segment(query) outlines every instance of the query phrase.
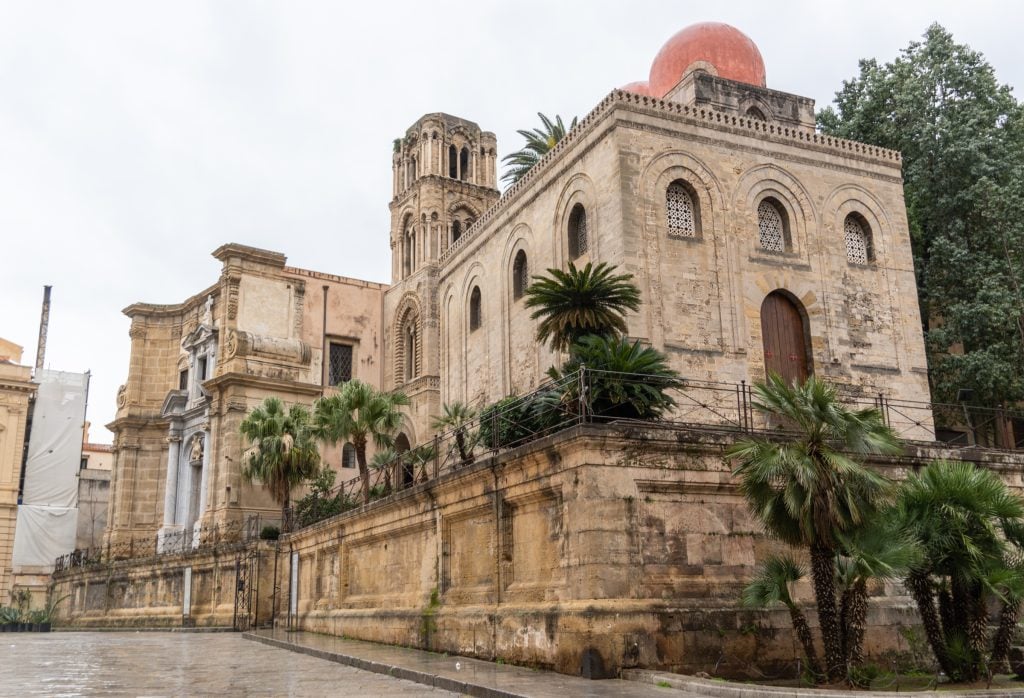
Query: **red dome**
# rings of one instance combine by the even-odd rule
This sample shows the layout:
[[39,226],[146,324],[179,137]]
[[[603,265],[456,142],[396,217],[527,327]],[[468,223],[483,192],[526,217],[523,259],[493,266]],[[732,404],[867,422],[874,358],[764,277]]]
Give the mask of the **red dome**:
[[623,86],[620,89],[624,91],[646,96],[651,96],[650,87],[648,81],[636,81]]
[[649,86],[651,95],[662,98],[684,77],[690,65],[701,61],[710,63],[720,77],[762,87],[766,86],[764,62],[758,49],[751,39],[734,27],[721,23],[708,22],[695,24],[682,29],[667,41],[655,58],[650,71]]

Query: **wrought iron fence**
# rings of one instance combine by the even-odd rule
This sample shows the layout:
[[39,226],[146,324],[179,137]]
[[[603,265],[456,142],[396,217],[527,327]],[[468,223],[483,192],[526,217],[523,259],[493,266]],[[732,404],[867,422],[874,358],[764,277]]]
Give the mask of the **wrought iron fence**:
[[[581,423],[614,423],[741,433],[785,433],[785,426],[757,408],[751,384],[668,378],[585,369],[550,382],[523,396],[512,396],[480,410],[472,419],[444,429],[426,442],[376,467],[367,466],[366,480],[359,476],[341,483],[325,496],[334,498],[332,516],[468,466],[481,457],[512,448]],[[940,441],[960,446],[1024,449],[1024,412],[1004,409],[910,401],[841,385],[836,389],[842,403],[853,408],[878,408],[886,423],[901,437],[908,440],[930,440],[933,432]],[[621,406],[632,399],[641,404],[652,386],[671,398],[662,411],[636,418]],[[295,509],[287,511],[284,532],[316,522],[295,519]]]
[[277,519],[265,520],[260,514],[248,516],[245,520],[226,522],[119,540],[104,546],[76,550],[56,558],[54,571],[58,572],[77,567],[83,567],[123,560],[145,558],[173,554],[187,554],[206,551],[222,546],[231,546],[259,539],[262,525],[277,524]]

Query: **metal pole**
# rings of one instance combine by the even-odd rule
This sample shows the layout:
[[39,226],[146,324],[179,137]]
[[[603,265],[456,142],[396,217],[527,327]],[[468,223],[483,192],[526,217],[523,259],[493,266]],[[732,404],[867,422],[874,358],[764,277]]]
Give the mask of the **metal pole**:
[[39,330],[35,366],[35,374],[37,378],[40,371],[44,368],[46,348],[47,336],[51,302],[51,285],[45,285]]

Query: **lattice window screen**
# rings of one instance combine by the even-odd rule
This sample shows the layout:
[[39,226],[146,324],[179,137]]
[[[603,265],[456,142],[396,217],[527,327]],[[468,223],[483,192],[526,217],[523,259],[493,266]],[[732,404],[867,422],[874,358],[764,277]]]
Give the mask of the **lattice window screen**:
[[356,452],[354,446],[347,442],[343,447],[342,454],[342,467],[349,468],[356,468],[357,466]]
[[526,289],[529,285],[528,265],[526,256],[524,252],[520,251],[517,255],[514,263],[513,274],[513,298],[517,300],[522,297]]
[[328,384],[332,386],[342,384],[352,379],[353,348],[351,345],[331,343],[329,353]]
[[667,190],[667,210],[668,228],[670,236],[681,237],[695,237],[696,231],[693,201],[689,193],[684,186],[678,183],[672,183]]
[[570,234],[571,238],[570,251],[570,255],[575,258],[586,254],[588,249],[588,231],[586,211],[581,207],[573,211],[570,217]]
[[760,243],[763,249],[772,252],[783,252],[785,248],[785,235],[783,219],[776,206],[767,200],[763,200],[758,207],[758,218]]
[[863,226],[855,217],[851,215],[846,218],[844,227],[846,248],[849,261],[858,264],[866,264],[869,260],[867,234]]

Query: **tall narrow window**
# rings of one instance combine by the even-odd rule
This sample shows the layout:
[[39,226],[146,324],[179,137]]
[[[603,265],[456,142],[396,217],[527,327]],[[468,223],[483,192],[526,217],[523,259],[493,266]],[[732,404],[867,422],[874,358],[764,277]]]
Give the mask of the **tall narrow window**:
[[197,378],[199,382],[205,381],[207,378],[207,372],[208,362],[205,356],[198,359]]
[[350,443],[345,443],[342,450],[342,462],[341,464],[343,468],[356,468],[357,466],[356,452],[354,446]]
[[470,157],[470,150],[466,147],[462,147],[460,154],[460,176],[463,181],[469,181]]
[[475,332],[481,325],[482,320],[481,299],[481,293],[479,287],[474,287],[471,293],[470,300],[470,330]]
[[521,250],[515,256],[512,272],[513,278],[513,299],[518,301],[524,294],[526,289],[529,284],[528,275],[527,257],[525,251]]
[[849,263],[866,264],[873,259],[869,227],[857,214],[851,214],[846,217],[844,225],[845,244]]
[[333,386],[340,385],[352,380],[353,360],[353,349],[352,345],[332,342],[329,346],[328,385]]
[[758,215],[759,237],[760,244],[763,249],[770,252],[784,252],[788,247],[788,229],[786,217],[780,205],[771,198],[765,198],[759,205],[757,211]]
[[449,178],[458,179],[458,151],[454,144],[449,146],[448,152]]
[[666,209],[669,235],[673,237],[696,237],[697,229],[694,200],[684,183],[678,180],[671,183],[667,189],[666,196]]
[[462,232],[462,226],[460,221],[457,219],[452,221],[452,241],[453,243],[458,240],[461,236]]
[[178,390],[188,390],[188,369],[184,369],[179,372],[179,383]]
[[587,253],[588,247],[588,229],[586,212],[582,204],[577,203],[573,208],[569,216],[568,229],[568,241],[569,255],[571,259],[575,259]]
[[406,382],[413,380],[417,374],[416,366],[417,338],[414,324],[410,322],[405,329],[404,345],[405,355],[405,365],[404,370]]

